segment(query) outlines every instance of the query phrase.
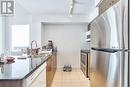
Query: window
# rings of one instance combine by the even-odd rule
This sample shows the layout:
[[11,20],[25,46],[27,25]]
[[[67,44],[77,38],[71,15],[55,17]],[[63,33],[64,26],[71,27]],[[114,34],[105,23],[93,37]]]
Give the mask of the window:
[[19,50],[23,49],[21,48],[29,47],[29,33],[30,29],[29,31],[29,25],[12,25],[12,51]]

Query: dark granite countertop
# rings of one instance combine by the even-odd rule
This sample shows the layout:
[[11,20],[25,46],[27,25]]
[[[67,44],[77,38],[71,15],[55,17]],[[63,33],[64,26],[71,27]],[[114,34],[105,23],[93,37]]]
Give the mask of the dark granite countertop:
[[81,52],[86,53],[90,53],[90,50],[81,50]]
[[0,81],[5,80],[22,80],[26,78],[31,74],[45,62],[46,62],[49,57],[50,56],[52,55],[45,55],[45,54],[40,58],[41,57],[37,58],[33,58],[19,59],[16,57],[15,58],[15,62],[11,64],[8,64],[0,65]]

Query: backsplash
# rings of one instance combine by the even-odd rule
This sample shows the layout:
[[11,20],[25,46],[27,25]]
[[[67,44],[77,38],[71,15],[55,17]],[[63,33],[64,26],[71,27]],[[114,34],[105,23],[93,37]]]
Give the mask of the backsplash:
[[85,41],[82,45],[81,49],[84,50],[90,50],[90,43],[92,42],[87,42]]

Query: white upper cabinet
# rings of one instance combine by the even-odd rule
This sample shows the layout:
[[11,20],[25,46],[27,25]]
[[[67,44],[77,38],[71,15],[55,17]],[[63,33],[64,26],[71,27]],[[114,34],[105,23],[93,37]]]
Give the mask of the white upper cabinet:
[[95,0],[95,5],[96,7],[100,5],[99,4],[104,0]]

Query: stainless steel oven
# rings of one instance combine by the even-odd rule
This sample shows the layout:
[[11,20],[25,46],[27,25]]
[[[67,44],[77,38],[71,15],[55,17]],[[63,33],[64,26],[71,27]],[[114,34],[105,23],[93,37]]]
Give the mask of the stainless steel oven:
[[89,67],[90,63],[89,65],[90,61],[89,63],[90,57],[90,53],[91,52],[87,51],[88,52],[81,50],[81,55],[80,53],[81,57],[80,60],[81,62],[80,63],[81,69],[85,76],[88,77],[89,77]]

